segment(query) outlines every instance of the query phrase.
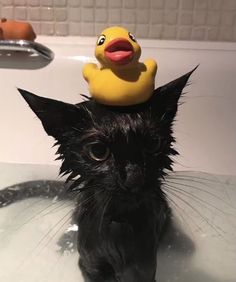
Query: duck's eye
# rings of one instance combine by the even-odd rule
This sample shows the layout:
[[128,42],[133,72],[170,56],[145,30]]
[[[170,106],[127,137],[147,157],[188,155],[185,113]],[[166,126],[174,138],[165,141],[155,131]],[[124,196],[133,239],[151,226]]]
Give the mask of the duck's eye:
[[102,143],[96,142],[98,143],[92,143],[87,145],[86,148],[87,154],[92,160],[99,161],[105,161],[108,157],[110,153],[110,151],[108,147],[103,143]]
[[135,37],[132,33],[129,32],[129,36],[132,41],[137,42],[136,38]]
[[101,45],[105,42],[106,36],[104,35],[100,35],[97,41],[97,45]]

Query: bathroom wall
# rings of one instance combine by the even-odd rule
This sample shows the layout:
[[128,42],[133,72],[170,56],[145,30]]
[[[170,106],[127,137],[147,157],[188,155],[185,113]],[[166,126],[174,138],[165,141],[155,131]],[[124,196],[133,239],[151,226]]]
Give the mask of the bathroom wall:
[[98,34],[103,28],[109,25],[125,25],[140,38],[168,39],[187,40],[214,41],[236,41],[236,0],[0,0],[0,17],[19,20],[26,20],[31,22],[37,34],[64,36],[73,35],[93,36]]

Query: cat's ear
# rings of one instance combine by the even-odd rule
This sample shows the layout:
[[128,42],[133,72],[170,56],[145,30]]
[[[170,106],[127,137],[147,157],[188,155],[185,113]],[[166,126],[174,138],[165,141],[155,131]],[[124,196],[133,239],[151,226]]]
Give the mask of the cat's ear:
[[167,84],[156,89],[150,101],[151,102],[152,112],[155,113],[167,121],[172,122],[177,112],[179,99],[182,93],[185,86],[186,86],[189,79],[192,73],[196,70],[198,66],[193,69],[193,70],[178,78],[172,81]]
[[48,135],[52,136],[57,139],[58,139],[67,131],[75,125],[78,121],[82,121],[84,118],[83,116],[84,112],[82,108],[75,105],[70,104],[55,100],[38,96],[27,91],[22,89],[17,89],[21,94],[28,104],[33,111],[41,121],[44,128]]

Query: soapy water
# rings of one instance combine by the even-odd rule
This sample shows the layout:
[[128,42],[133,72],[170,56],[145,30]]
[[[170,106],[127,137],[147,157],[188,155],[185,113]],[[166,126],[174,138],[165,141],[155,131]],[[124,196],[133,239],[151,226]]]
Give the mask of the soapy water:
[[[17,282],[48,281],[82,281],[77,265],[78,256],[76,250],[76,245],[68,241],[64,241],[62,246],[58,245],[64,233],[68,233],[68,228],[70,228],[70,217],[72,208],[65,202],[60,202],[56,203],[48,200],[30,199],[18,203],[2,209],[1,208],[0,215],[0,281]],[[63,246],[67,249],[63,251]]]
[[[236,177],[211,175],[198,172],[176,172],[169,177],[164,188],[168,196],[174,215],[174,225],[168,233],[161,244],[158,255],[157,278],[159,282],[170,282],[174,281],[185,282],[194,281],[215,282],[235,282],[236,276],[236,236]],[[83,281],[78,265],[78,256],[76,242],[76,233],[78,226],[69,224],[73,207],[72,203],[65,201],[38,199],[25,200],[0,209],[0,281],[15,282],[30,282],[35,281],[46,282],[76,282]],[[73,237],[74,243],[66,239],[68,234]],[[5,174],[4,184],[0,182],[1,189],[7,182]],[[16,175],[17,170],[11,174]],[[8,173],[12,172],[8,169]]]

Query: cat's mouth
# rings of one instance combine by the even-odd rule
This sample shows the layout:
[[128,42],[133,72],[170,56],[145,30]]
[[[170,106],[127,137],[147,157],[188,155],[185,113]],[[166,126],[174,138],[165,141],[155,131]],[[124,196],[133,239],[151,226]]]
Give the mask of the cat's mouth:
[[127,40],[122,38],[117,38],[108,43],[108,44],[105,49],[105,57],[110,61],[115,64],[121,65],[128,64],[133,58],[133,56],[134,52],[132,44]]
[[143,201],[144,199],[144,195],[141,193],[134,193],[126,191],[114,191],[110,193],[113,199],[113,202],[115,202],[119,204],[119,207],[123,207],[128,205],[130,208],[130,205],[133,205],[133,207],[140,205]]

